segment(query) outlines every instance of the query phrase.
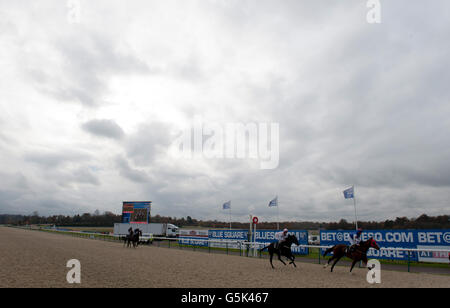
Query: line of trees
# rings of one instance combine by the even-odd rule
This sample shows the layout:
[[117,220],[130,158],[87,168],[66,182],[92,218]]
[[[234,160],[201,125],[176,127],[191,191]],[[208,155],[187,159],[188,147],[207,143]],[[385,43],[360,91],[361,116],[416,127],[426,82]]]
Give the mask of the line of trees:
[[24,215],[0,215],[0,224],[19,225],[26,225],[47,224],[61,226],[105,227],[110,227],[117,223],[121,222],[121,215],[117,215],[111,212],[106,212],[101,215],[98,210],[93,213],[85,213],[81,215],[68,216],[60,215],[55,215],[46,217],[38,215],[38,212],[33,212],[33,214],[28,216]]
[[[106,227],[110,227],[117,223],[121,222],[121,215],[117,215],[111,212],[106,212],[101,215],[97,209],[93,214],[87,213],[71,216],[57,215],[45,217],[40,215],[36,212],[29,216],[19,215],[0,215],[0,224],[20,225],[39,224],[47,224],[61,226]],[[366,230],[385,229],[450,229],[450,215],[430,216],[424,214],[416,218],[398,217],[394,220],[387,220],[378,222],[374,221],[364,221],[358,222],[359,226]],[[180,227],[226,228],[229,228],[229,222],[225,222],[214,220],[198,220],[188,216],[186,218],[166,217],[158,215],[151,218],[151,222],[158,223],[171,223]],[[280,222],[280,228],[315,230],[321,229],[330,230],[349,230],[354,229],[354,224],[343,219],[338,222],[298,222],[294,221]],[[270,222],[262,222],[258,224],[258,229],[276,229],[276,223]],[[232,228],[247,229],[250,224],[239,222],[232,222]]]

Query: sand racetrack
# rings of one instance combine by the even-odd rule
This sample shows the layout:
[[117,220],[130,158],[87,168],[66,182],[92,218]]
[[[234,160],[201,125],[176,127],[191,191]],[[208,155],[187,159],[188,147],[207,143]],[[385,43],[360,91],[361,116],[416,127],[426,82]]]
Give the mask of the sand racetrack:
[[[271,270],[268,260],[227,255],[147,246],[136,249],[126,249],[119,243],[92,240],[42,232],[0,227],[0,287],[175,287],[184,288],[197,287],[202,288],[305,287],[450,287],[450,275],[437,275],[387,271],[382,271],[381,284],[373,286],[366,282],[366,270],[357,268],[349,275],[347,267],[336,267],[334,274],[324,269],[320,265],[298,262],[296,268],[281,265],[277,260],[274,264],[277,269]],[[71,285],[66,282],[66,275],[69,270],[65,265],[69,259],[78,259],[81,263],[81,285]]]

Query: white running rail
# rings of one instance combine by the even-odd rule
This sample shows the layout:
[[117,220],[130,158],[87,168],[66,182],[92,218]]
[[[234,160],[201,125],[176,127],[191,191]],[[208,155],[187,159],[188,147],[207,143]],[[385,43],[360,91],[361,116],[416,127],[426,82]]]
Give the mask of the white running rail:
[[[187,239],[185,240],[190,240],[194,242],[198,242],[200,243],[205,242],[214,243],[231,244],[248,246],[252,248],[261,246],[265,246],[269,243],[258,242],[238,241],[231,241],[233,240],[226,241],[222,240],[196,239]],[[411,248],[389,247],[380,247],[380,250],[398,251],[421,252],[446,252],[450,254],[450,246],[446,249],[423,249],[425,248],[417,249]],[[47,229],[43,229],[41,230],[56,232],[61,232],[77,234],[97,236],[101,236],[106,234],[93,233],[74,231],[66,231]],[[307,245],[293,245],[294,247],[311,248],[319,248],[326,249],[334,246]],[[175,241],[179,241],[184,239],[182,238],[153,237],[153,239]],[[191,244],[184,244],[190,246],[196,246]],[[109,236],[120,237],[114,235],[105,235]],[[34,230],[40,230],[38,229],[31,229]]]

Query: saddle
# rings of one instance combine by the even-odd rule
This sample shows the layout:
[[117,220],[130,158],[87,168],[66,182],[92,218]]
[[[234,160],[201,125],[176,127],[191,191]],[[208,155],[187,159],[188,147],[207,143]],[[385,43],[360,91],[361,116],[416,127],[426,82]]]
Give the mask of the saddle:
[[354,244],[356,245],[348,246],[346,247],[345,251],[345,255],[349,255],[354,252],[357,251],[360,246],[359,244]]
[[284,248],[290,248],[286,245],[285,241],[281,242],[282,243],[275,242],[274,248],[281,251]]

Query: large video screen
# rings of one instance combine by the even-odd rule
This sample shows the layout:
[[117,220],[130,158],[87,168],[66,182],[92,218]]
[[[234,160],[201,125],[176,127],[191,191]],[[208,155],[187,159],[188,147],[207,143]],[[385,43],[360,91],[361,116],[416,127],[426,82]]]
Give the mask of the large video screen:
[[150,223],[150,215],[151,201],[141,201],[137,202],[133,201],[126,201],[128,202],[123,202],[122,223]]

